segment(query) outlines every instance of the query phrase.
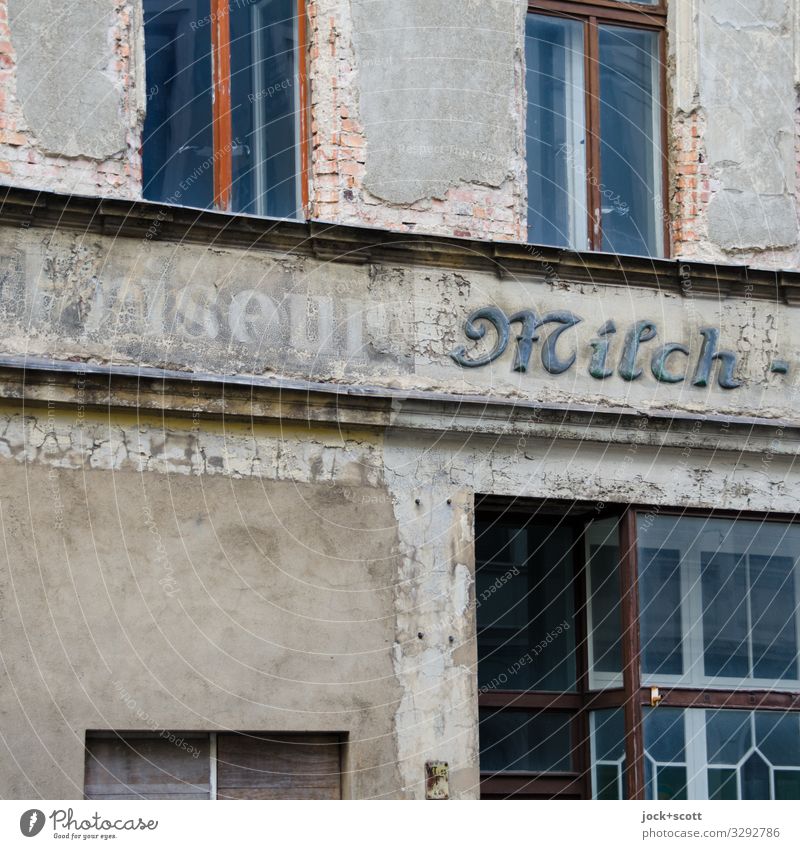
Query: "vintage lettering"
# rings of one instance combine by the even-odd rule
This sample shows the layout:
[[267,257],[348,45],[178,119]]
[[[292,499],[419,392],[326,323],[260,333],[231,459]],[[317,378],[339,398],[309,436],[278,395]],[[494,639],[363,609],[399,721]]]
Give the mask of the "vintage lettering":
[[[453,350],[449,356],[463,368],[479,368],[495,361],[504,354],[509,344],[511,325],[520,324],[512,369],[522,373],[528,372],[534,343],[541,341],[539,330],[549,324],[559,325],[544,340],[541,350],[542,367],[546,373],[557,376],[571,369],[577,361],[577,350],[567,355],[559,354],[557,348],[561,334],[583,321],[582,317],[565,310],[545,313],[540,319],[533,310],[520,310],[507,317],[498,307],[489,306],[471,312],[465,323],[464,333],[468,339],[477,342],[484,339],[488,325],[494,329],[494,347],[483,355],[471,356],[463,345]],[[632,382],[642,378],[645,370],[640,362],[643,345],[658,338],[659,332],[655,322],[647,319],[634,322],[625,333],[622,349],[615,370],[610,362],[612,341],[617,332],[616,323],[610,319],[597,331],[597,337],[587,342],[591,352],[587,373],[597,380],[604,380],[616,374],[625,381]],[[721,389],[738,389],[744,383],[737,375],[738,360],[734,352],[719,349],[719,329],[703,326],[699,331],[702,338],[691,382],[694,387],[706,387],[713,378],[716,364],[716,382]],[[650,357],[650,372],[657,382],[668,384],[682,383],[686,378],[687,368],[679,372],[678,357],[691,358],[691,349],[681,342],[666,342],[654,350]],[[783,360],[773,360],[771,371],[782,374],[789,373],[789,363]]]

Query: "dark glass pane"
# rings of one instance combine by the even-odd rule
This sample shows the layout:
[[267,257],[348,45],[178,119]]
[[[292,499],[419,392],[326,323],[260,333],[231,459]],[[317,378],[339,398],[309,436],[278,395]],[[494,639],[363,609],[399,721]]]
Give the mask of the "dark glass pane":
[[523,526],[487,525],[479,522],[477,526],[476,598],[478,633],[478,680],[480,686],[495,689],[526,689],[529,671],[525,666],[516,671],[520,659],[528,653],[527,625],[529,621],[528,608],[529,577],[526,566],[527,554],[527,531]]
[[624,711],[620,708],[598,710],[592,713],[593,725],[592,729],[595,761],[617,760],[623,757],[625,752]]
[[501,522],[485,522],[479,521],[476,525],[476,535],[475,544],[476,558],[480,564],[502,565],[507,567],[520,566],[526,558],[527,542],[527,530],[525,526],[519,525],[510,526]]
[[720,710],[716,711],[707,710],[705,714],[706,722],[706,739],[708,759],[710,763],[716,763],[736,765],[752,746],[752,740],[750,720],[750,713],[745,711]]
[[601,210],[604,250],[621,253],[656,256],[663,252],[663,232],[661,214],[660,112],[658,34],[650,31],[622,27],[600,26],[599,31],[600,62]]
[[567,772],[572,771],[571,753],[573,746],[571,729],[572,715],[560,712],[533,713],[522,711],[481,709],[480,714],[480,771],[498,772],[503,771],[544,771]]
[[737,791],[736,770],[730,769],[720,769],[708,768],[708,785],[709,799],[716,800],[733,800],[737,799]]
[[742,791],[742,798],[748,800],[767,800],[771,798],[770,787],[770,775],[768,765],[758,753],[753,753],[744,764],[741,769]]
[[[619,799],[617,779],[622,775],[623,793],[627,796],[626,783],[624,773],[625,738],[624,715],[622,708],[593,711],[590,717],[591,739],[593,762],[593,776],[596,797],[602,799]],[[602,763],[612,761],[619,763]]]
[[574,616],[573,551],[575,540],[573,530],[556,519],[553,523],[532,522],[525,525],[499,525],[481,521],[476,526],[477,540],[476,599],[478,627],[478,677],[480,687],[503,690],[540,690],[562,692],[576,689]]
[[299,213],[297,177],[299,156],[297,131],[299,94],[296,67],[296,0],[248,0],[230,4],[232,130],[233,142],[232,158],[233,172],[232,206],[234,211],[279,217],[297,217]]
[[639,590],[640,605],[642,669],[644,673],[679,675],[683,673],[680,563],[680,551],[673,549],[661,549],[639,548],[640,571]]
[[687,800],[687,775],[686,768],[682,766],[659,766],[657,769],[658,800]]
[[620,672],[622,668],[620,583],[618,570],[619,552],[615,529],[611,532],[612,536],[606,544],[589,546],[589,570],[591,593],[590,601],[592,628],[591,636],[593,651],[593,669],[598,672]]
[[701,556],[701,579],[703,614],[704,660],[705,675],[712,676],[744,678],[749,675],[746,559],[743,555],[703,552]]
[[587,248],[586,171],[586,152],[584,122],[584,84],[583,25],[579,22],[538,15],[528,15],[526,24],[527,150],[528,192],[528,240],[533,243],[573,247],[579,249]]
[[657,707],[659,708],[646,710],[644,716],[645,749],[648,755],[655,761],[662,763],[677,763],[686,761],[685,748],[684,710],[680,708]]
[[213,183],[214,152],[213,147],[210,0],[144,0],[147,104],[142,146],[143,196],[148,199],[203,208],[212,207],[214,198]]
[[597,785],[596,798],[602,800],[616,800],[620,799],[619,790],[619,774],[620,768],[616,765],[598,764],[595,769],[595,774]]
[[768,557],[750,554],[750,564],[753,676],[757,678],[778,679],[798,679],[794,562],[793,558],[776,556]]
[[775,800],[800,800],[800,772],[796,771],[780,770],[776,770],[774,774],[775,788]]
[[756,744],[764,756],[775,766],[800,766],[800,715],[793,713],[783,714],[779,713],[757,712],[755,716],[756,738]]

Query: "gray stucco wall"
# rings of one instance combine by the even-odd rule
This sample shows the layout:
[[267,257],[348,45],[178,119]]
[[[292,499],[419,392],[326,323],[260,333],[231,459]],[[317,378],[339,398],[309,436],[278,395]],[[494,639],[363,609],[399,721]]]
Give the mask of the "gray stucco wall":
[[[75,415],[50,413],[35,418],[3,417],[0,502],[3,537],[0,574],[2,667],[0,693],[4,753],[0,760],[0,794],[5,798],[82,798],[83,788],[83,741],[87,729],[145,730],[336,731],[348,735],[346,794],[360,798],[408,796],[398,772],[394,716],[402,693],[391,661],[395,634],[394,590],[397,568],[397,532],[389,499],[374,473],[368,486],[371,447],[368,441],[334,449],[343,466],[336,482],[323,473],[323,445],[294,445],[282,453],[285,463],[295,449],[310,453],[279,481],[264,456],[265,474],[232,474],[220,450],[224,442],[211,434],[117,420],[110,430],[88,415],[77,429]],[[187,477],[180,464],[202,445],[215,472]],[[234,428],[229,439],[263,447],[273,439],[267,429],[248,434]],[[308,481],[315,455],[325,482]],[[137,473],[148,456],[162,471]],[[131,452],[115,441],[122,434],[138,443]]]
[[521,57],[520,4],[514,0],[460,0],[455,4],[446,0],[352,0],[353,36],[359,80],[359,103],[367,144],[365,186],[377,197],[392,203],[410,203],[427,197],[443,197],[448,188],[469,182],[498,187],[512,174],[515,157],[519,156],[516,133],[519,122],[518,92],[515,88],[515,65]]
[[10,29],[17,60],[17,97],[21,104],[28,128],[45,152],[70,157],[84,157],[103,160],[123,151],[126,146],[125,94],[115,64],[117,57],[112,32],[115,4],[110,0],[82,0],[67,5],[57,0],[8,0]]
[[743,3],[732,0],[702,0],[699,18],[699,101],[706,116],[705,139],[708,163],[720,183],[708,207],[708,234],[712,244],[729,251],[754,251],[795,247],[797,240],[797,94],[795,88],[795,45],[797,37],[794,3],[778,0]]

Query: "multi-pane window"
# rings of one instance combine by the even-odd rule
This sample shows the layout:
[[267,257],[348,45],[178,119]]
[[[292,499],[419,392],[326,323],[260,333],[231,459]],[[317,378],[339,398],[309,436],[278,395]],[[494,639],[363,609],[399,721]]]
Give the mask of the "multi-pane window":
[[800,526],[770,517],[671,514],[669,510],[602,509],[576,504],[537,503],[525,509],[484,498],[479,504],[476,526],[476,588],[482,789],[485,796],[686,799],[800,799]]
[[227,0],[144,0],[147,106],[142,148],[143,168],[143,193],[146,198],[173,204],[287,218],[300,217],[302,210],[303,135],[301,129],[304,76],[301,64],[302,0],[249,0],[240,3]]
[[665,254],[667,223],[664,211],[663,114],[663,49],[666,12],[664,0],[637,3],[600,0],[576,3],[565,0],[531,0],[526,24],[527,152],[528,190],[528,240],[533,243],[658,257]]
[[639,525],[640,614],[642,625],[642,671],[646,682],[686,686],[767,687],[774,689],[800,689],[798,666],[798,613],[800,606],[797,554],[800,550],[800,526],[701,518],[658,516]]
[[142,732],[89,732],[86,738],[85,774],[85,798],[90,799],[122,800],[127,799],[341,799],[341,738],[335,734],[256,734],[183,732],[154,734]]

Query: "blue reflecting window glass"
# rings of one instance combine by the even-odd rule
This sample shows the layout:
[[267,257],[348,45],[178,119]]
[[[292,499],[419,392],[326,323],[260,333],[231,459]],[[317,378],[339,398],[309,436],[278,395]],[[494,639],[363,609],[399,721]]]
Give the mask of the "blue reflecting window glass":
[[685,720],[685,710],[665,707],[644,710],[645,773],[646,777],[646,795],[648,799],[669,800],[686,799],[688,794],[687,781],[687,766]]
[[729,769],[708,768],[708,797],[712,800],[736,800],[738,792],[737,777],[737,770]]
[[[660,55],[661,32],[656,29],[601,24],[529,13],[526,28],[528,236],[529,242],[582,249],[590,246],[614,253],[653,256],[664,255],[664,211],[661,137],[663,126],[661,96]],[[590,61],[597,64],[599,91],[588,92],[584,68],[588,43],[592,43],[596,34],[599,54],[590,53]],[[597,102],[599,125],[586,117],[586,96]],[[597,139],[600,161],[590,163],[588,140]],[[589,234],[589,221],[595,222],[593,232]]]
[[798,676],[795,573],[794,561],[791,557],[773,556],[750,555],[750,586],[753,664],[753,677],[795,680]]
[[527,105],[528,236],[529,242],[582,249],[587,248],[586,162],[583,24],[576,21],[539,15],[528,15],[525,38]]
[[710,677],[747,677],[749,669],[746,559],[740,555],[717,552],[703,552],[701,562],[701,581],[703,608],[704,666],[705,674]]
[[659,34],[653,31],[615,26],[599,26],[600,117],[600,184],[603,249],[614,253],[656,256],[663,254],[663,212],[660,141],[661,133],[661,116],[659,70]]
[[794,712],[723,710],[687,711],[687,714],[704,715],[706,747],[708,763],[708,798],[777,799],[800,799],[800,715]]
[[233,172],[232,205],[235,211],[269,216],[294,218],[299,214],[298,168],[299,152],[298,124],[299,108],[299,82],[297,70],[296,0],[250,0],[230,6],[232,127],[233,145]]
[[592,688],[599,688],[616,683],[621,685],[622,663],[622,630],[619,564],[620,557],[617,520],[602,520],[591,523],[586,534],[588,612],[591,662],[591,678]]
[[210,0],[144,0],[144,20],[146,51],[146,77],[147,99],[142,148],[143,194],[145,198],[180,205],[209,208],[214,201],[213,180],[212,63],[211,52]]
[[643,548],[640,552],[640,577],[639,582],[641,625],[640,644],[643,670],[647,673],[673,674],[680,675],[683,671],[682,643],[680,550],[665,548],[654,549]]
[[787,766],[800,768],[800,716],[795,713],[776,713],[758,712],[755,716],[755,737],[759,749],[774,766]]
[[771,798],[770,766],[758,752],[753,752],[741,768],[742,792],[743,799],[750,800],[767,800]]
[[752,741],[750,714],[746,712],[729,710],[706,711],[706,736],[707,756],[710,763],[728,764],[737,765],[749,751]]

